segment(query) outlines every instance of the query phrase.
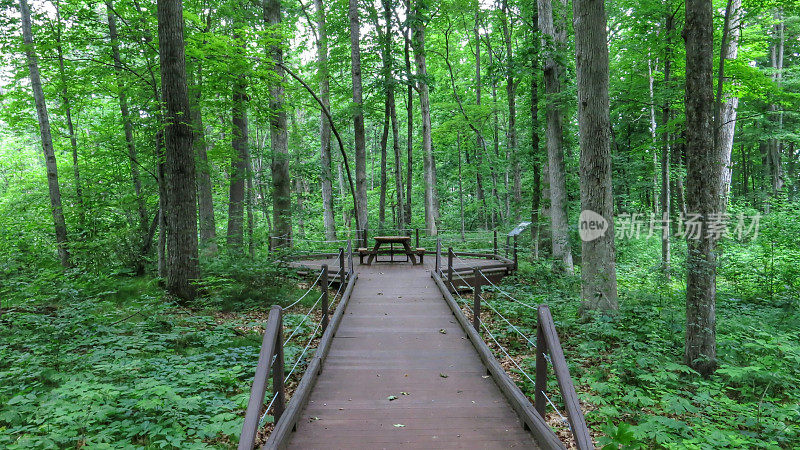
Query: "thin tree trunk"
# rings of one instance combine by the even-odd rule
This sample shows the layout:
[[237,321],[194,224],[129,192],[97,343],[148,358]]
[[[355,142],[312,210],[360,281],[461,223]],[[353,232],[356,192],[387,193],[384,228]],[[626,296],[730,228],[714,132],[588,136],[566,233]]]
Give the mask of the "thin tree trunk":
[[[486,152],[486,141],[480,129],[476,125],[475,130],[477,143],[476,154],[476,198],[482,205],[481,215],[483,216],[484,228],[488,227],[487,203],[485,197],[483,183],[483,158]],[[476,46],[475,51],[475,78],[476,100],[476,106],[481,107],[482,82],[481,77],[481,41],[479,23],[479,12],[475,12],[475,17],[474,30]]]
[[[564,69],[557,61],[556,53],[562,50],[566,40],[566,30],[556,29],[554,24],[553,5],[551,0],[538,0],[539,26],[543,36],[543,48],[545,52],[544,78],[545,90],[547,95],[546,108],[547,125],[546,130],[546,144],[548,152],[548,165],[550,202],[551,232],[553,256],[556,261],[554,268],[557,272],[562,270],[570,274],[574,272],[572,253],[569,240],[566,204],[566,190],[564,164],[563,135],[563,112],[556,99],[561,91],[561,77]],[[559,4],[564,7],[564,3]]]
[[[775,11],[775,19],[777,22],[773,27],[773,42],[770,47],[771,51],[771,55],[770,59],[773,72],[772,78],[779,87],[782,83],[782,78],[785,38],[782,10]],[[771,182],[771,194],[773,197],[777,196],[778,192],[783,189],[784,182],[781,158],[782,148],[782,139],[773,137],[769,139],[768,154],[768,158],[770,173],[769,179]],[[772,113],[773,120],[777,119],[778,125],[778,131],[782,133],[783,119],[783,114],[779,105],[775,104],[771,104],[769,108]]]
[[[592,0],[573,0],[573,20],[575,33],[576,70],[577,76],[580,155],[580,186],[582,215],[588,211],[600,216],[607,222],[607,228],[602,235],[583,237],[582,242],[581,288],[582,301],[581,309],[585,315],[589,311],[612,311],[618,309],[615,258],[610,132],[611,128],[609,98],[609,65],[606,26],[605,3]],[[586,223],[582,216],[581,227]],[[654,108],[651,116],[654,121]]]
[[465,238],[465,230],[464,207],[464,201],[462,179],[462,169],[461,146],[461,137],[460,130],[457,134],[457,142],[458,164],[458,179],[459,201],[459,209],[460,227],[462,242]]
[[[233,153],[231,163],[229,195],[227,234],[227,245],[231,254],[238,254],[241,250],[243,242],[243,232],[245,189],[246,180],[248,173],[247,163],[249,156],[248,139],[249,135],[247,109],[247,79],[245,75],[238,73],[234,77],[232,92],[232,116],[233,132],[232,141]],[[237,34],[233,36],[234,42],[240,38]]]
[[502,13],[501,18],[506,50],[507,67],[506,68],[506,89],[508,101],[508,109],[509,113],[508,122],[508,144],[511,155],[511,167],[513,182],[513,215],[516,221],[521,221],[521,215],[522,198],[521,189],[521,171],[518,152],[518,141],[516,127],[516,83],[514,77],[513,43],[509,27],[508,12],[508,0],[503,0],[502,5]]
[[165,127],[165,175],[167,186],[166,219],[168,232],[167,243],[167,288],[174,295],[184,300],[192,300],[196,292],[192,283],[198,276],[198,251],[195,166],[193,146],[193,133],[191,125],[185,65],[183,9],[180,0],[158,0],[157,4],[161,83],[166,108]]
[[[406,75],[409,80],[407,88],[407,98],[406,102],[407,114],[407,144],[406,183],[405,222],[410,226],[412,222],[412,189],[413,185],[412,181],[413,171],[413,140],[414,136],[413,129],[413,86],[411,81],[412,73],[410,58],[410,42],[411,24],[407,18],[407,24],[404,30],[404,56]],[[411,15],[411,0],[406,0],[405,3],[407,16]]]
[[[323,208],[323,221],[327,240],[336,240],[336,227],[334,215],[331,162],[331,126],[324,112],[320,112],[320,157],[321,169],[320,173]],[[318,69],[320,78],[319,87],[321,100],[325,108],[330,108],[328,56],[328,42],[325,7],[322,0],[314,0],[316,12],[318,38],[317,43],[317,53]]]
[[[273,190],[273,204],[274,238],[273,247],[286,247],[291,246],[292,234],[291,209],[291,187],[289,169],[289,162],[287,120],[286,112],[284,108],[284,94],[283,81],[285,77],[283,64],[283,51],[281,43],[277,42],[269,46],[269,55],[274,64],[272,68],[279,80],[270,84],[270,96],[269,109],[272,113],[270,120],[270,131],[272,155],[272,162],[271,166]],[[263,7],[264,21],[271,30],[275,39],[280,36],[281,10],[281,0],[264,0]]]
[[713,44],[713,10],[711,0],[687,0],[684,33],[686,45],[686,121],[687,185],[687,208],[690,214],[698,214],[702,226],[700,236],[687,235],[688,252],[687,263],[686,310],[687,323],[684,360],[689,366],[706,376],[714,372],[716,365],[716,319],[715,310],[716,288],[716,237],[708,230],[714,216],[719,212],[721,189],[720,181],[722,168],[719,164],[719,152],[713,147],[713,84],[712,80]]
[[357,213],[356,222],[356,227],[362,230],[368,229],[368,210],[366,176],[366,150],[363,107],[363,99],[360,44],[360,24],[357,0],[349,0],[348,12],[351,50],[351,61],[352,95],[354,106],[353,118],[356,165],[356,209]]
[[651,135],[652,145],[651,151],[652,157],[652,184],[653,198],[652,205],[654,214],[658,214],[659,210],[659,190],[658,171],[659,165],[657,148],[658,148],[657,126],[656,117],[656,111],[654,91],[654,71],[658,69],[654,65],[652,60],[648,57],[648,81],[650,100],[649,114],[650,124],[649,130]]
[[[531,236],[532,256],[535,261],[539,259],[540,210],[541,204],[540,192],[541,188],[541,180],[540,167],[541,163],[539,131],[540,125],[538,117],[538,105],[539,99],[538,95],[539,85],[538,75],[540,70],[539,63],[539,44],[537,41],[537,36],[534,35],[532,46],[531,63],[530,102],[531,130],[531,153],[532,165],[533,185],[531,193],[532,200],[531,211]],[[538,12],[534,7],[533,17],[531,22],[535,28],[533,31],[538,33]]]
[[69,83],[67,79],[63,54],[62,41],[62,22],[60,12],[60,1],[55,2],[57,18],[57,51],[59,66],[59,74],[61,85],[61,91],[62,103],[65,111],[72,154],[73,169],[78,217],[81,233],[85,233],[86,224],[84,199],[78,160],[78,149],[77,140],[72,117],[71,102],[68,89]]
[[[667,279],[671,277],[670,267],[671,263],[671,250],[670,246],[671,222],[670,218],[671,204],[670,167],[671,150],[670,143],[669,122],[671,114],[670,99],[666,96],[662,108],[662,122],[661,169],[661,194],[662,242],[662,269]],[[667,41],[665,49],[664,72],[664,87],[668,89],[671,85],[671,73],[672,55],[671,38],[674,28],[674,18],[671,12],[672,8],[669,4],[665,20],[665,32]]]
[[[338,166],[338,181],[340,193],[341,199],[346,197],[343,174],[342,164],[340,163]],[[342,209],[343,219],[344,226],[348,229],[350,228],[350,217],[348,213],[347,208],[343,207]]]
[[420,98],[422,122],[423,152],[423,167],[425,218],[426,230],[428,235],[433,236],[437,234],[437,223],[439,218],[435,160],[432,146],[429,89],[427,78],[427,71],[425,45],[425,21],[429,8],[426,0],[415,0],[413,15],[408,19],[412,21],[412,44],[414,48],[414,55],[417,68],[418,86]]
[[37,57],[34,46],[33,39],[30,10],[26,0],[20,0],[20,10],[22,21],[22,30],[24,46],[38,120],[47,174],[52,217],[54,222],[55,236],[61,265],[65,268],[70,267],[70,256],[67,246],[68,245],[66,224],[63,212],[58,178],[57,165],[53,147],[50,123],[42,86]]
[[735,60],[738,55],[738,42],[741,34],[742,0],[728,0],[724,24],[722,48],[717,80],[717,91],[715,107],[715,134],[715,142],[720,148],[723,169],[722,176],[723,196],[721,200],[725,209],[730,191],[732,176],[732,154],[739,98],[728,94],[723,94],[723,83],[729,77],[725,77],[725,60]]
[[194,93],[192,104],[192,109],[195,137],[195,147],[198,160],[198,204],[200,235],[200,245],[206,254],[213,255],[217,253],[216,228],[213,205],[211,173],[207,155],[208,145],[205,134],[205,126],[202,119],[202,62],[198,61],[197,76],[197,82],[193,89]]
[[[118,36],[112,1],[106,0],[108,27],[115,73],[117,81],[118,97],[129,159],[131,178],[136,198],[140,233],[146,234],[149,222],[142,190],[137,153],[133,133],[133,126],[126,94],[126,88],[123,81],[123,68],[120,55]],[[139,270],[144,270],[140,266]]]

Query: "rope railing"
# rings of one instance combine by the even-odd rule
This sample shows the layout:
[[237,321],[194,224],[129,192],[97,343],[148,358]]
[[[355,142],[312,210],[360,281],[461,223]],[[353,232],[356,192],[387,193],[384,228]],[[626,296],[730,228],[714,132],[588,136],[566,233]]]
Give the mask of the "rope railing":
[[[331,308],[329,301],[329,274],[328,265],[322,265],[318,276],[305,293],[285,308],[273,304],[268,317],[267,322],[246,412],[238,449],[251,450],[255,443],[258,431],[271,411],[277,424],[286,408],[286,397],[285,386],[302,362],[320,330],[324,333],[328,327]],[[321,293],[291,332],[287,339],[283,340],[283,316],[291,308],[299,304],[317,286],[321,288]],[[315,327],[303,349],[295,359],[289,372],[285,376],[285,349],[300,332],[309,319]],[[334,304],[345,284],[352,286],[353,277],[352,264],[352,255],[350,251],[350,268],[345,271],[345,252],[341,248],[339,273],[344,275],[339,280],[340,285],[334,296]],[[273,385],[272,390],[273,396],[266,408],[262,410],[271,370]],[[319,305],[321,312],[321,318],[318,322],[310,318]]]
[[[448,284],[447,290],[452,291],[465,306],[469,306],[469,302],[462,297],[455,283],[456,279],[465,286],[473,288],[472,327],[477,331],[483,331],[494,344],[503,357],[509,360],[524,378],[534,385],[534,406],[539,415],[544,419],[546,405],[550,405],[573,434],[578,448],[582,450],[594,448],[569,373],[551,315],[546,305],[535,307],[516,298],[510,293],[496,284],[477,264],[472,264],[461,258],[449,247],[446,274],[441,274],[441,279]],[[536,356],[536,376],[531,376],[500,342],[490,328],[488,323],[481,319],[481,308],[483,304],[534,349]],[[505,316],[493,302],[483,297],[481,291],[484,284],[502,296],[494,300],[503,299],[537,311],[538,326],[536,340],[529,337]],[[566,415],[559,409],[546,392],[547,377],[546,372],[548,364],[553,367],[566,410]],[[464,269],[472,269],[472,280],[465,279]],[[456,262],[464,267],[453,269]]]

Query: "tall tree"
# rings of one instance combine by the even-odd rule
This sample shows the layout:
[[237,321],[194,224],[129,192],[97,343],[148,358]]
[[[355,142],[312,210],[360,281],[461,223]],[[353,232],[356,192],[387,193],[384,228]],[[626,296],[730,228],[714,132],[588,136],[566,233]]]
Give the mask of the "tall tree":
[[[662,134],[661,153],[661,193],[662,243],[662,269],[667,279],[671,278],[671,254],[670,239],[671,227],[670,223],[671,211],[671,185],[670,181],[671,163],[671,135],[669,127],[669,123],[672,113],[672,108],[668,94],[664,99],[661,109]],[[672,65],[672,34],[674,30],[674,14],[671,2],[667,2],[664,29],[666,42],[664,53],[664,85],[667,90],[671,89]]]
[[518,141],[516,123],[516,100],[517,82],[514,77],[515,71],[515,66],[513,54],[513,42],[511,33],[512,29],[509,25],[509,11],[508,0],[503,0],[502,4],[501,19],[505,44],[506,54],[506,88],[508,107],[508,124],[507,141],[511,155],[511,167],[513,182],[512,188],[513,192],[513,203],[512,207],[514,219],[518,222],[521,218],[521,171],[518,152]]
[[407,96],[406,101],[407,123],[407,142],[406,150],[407,156],[406,171],[406,185],[405,222],[410,225],[412,218],[412,189],[413,185],[412,181],[413,169],[413,144],[414,132],[413,111],[414,85],[410,54],[411,52],[411,40],[410,36],[411,32],[411,0],[405,0],[406,18],[406,24],[403,28],[404,46],[404,58],[407,83]]
[[174,295],[184,300],[193,299],[196,292],[192,283],[198,276],[198,249],[196,197],[195,162],[193,147],[193,131],[191,126],[185,63],[183,8],[181,0],[157,0],[157,9],[161,80],[161,88],[166,110],[164,135],[165,147],[166,209],[167,235],[167,288]]
[[[247,95],[247,79],[243,65],[237,64],[231,64],[235,71],[230,75],[233,80],[232,95],[232,143],[233,151],[231,163],[229,194],[229,205],[227,235],[227,245],[233,252],[239,252],[243,243],[243,232],[245,197],[245,186],[249,172],[247,163],[249,159],[248,136]],[[235,29],[233,37],[234,41],[240,40],[239,31]],[[234,19],[234,29],[241,25]]]
[[[476,199],[481,203],[483,211],[482,213],[483,217],[484,227],[488,227],[488,216],[486,213],[486,202],[483,184],[483,158],[486,153],[486,141],[479,127],[474,127],[477,142],[476,155]],[[476,12],[474,25],[475,45],[475,76],[476,106],[481,107],[482,82],[481,77],[481,40],[479,22],[480,17],[479,12]]]
[[412,43],[417,71],[417,83],[420,99],[422,121],[423,155],[424,200],[426,232],[430,235],[437,235],[437,223],[439,218],[438,201],[436,186],[436,169],[431,136],[431,121],[429,91],[425,47],[426,16],[429,12],[429,7],[426,0],[416,0],[414,6],[413,13],[409,18],[412,23]]
[[277,76],[278,80],[271,83],[269,89],[270,93],[269,108],[271,112],[270,121],[270,131],[272,155],[271,170],[272,174],[273,194],[274,246],[279,247],[290,246],[292,237],[291,206],[291,183],[289,171],[288,133],[286,112],[284,106],[284,90],[283,83],[285,76],[283,65],[283,50],[281,44],[281,4],[280,0],[264,0],[263,7],[264,22],[269,26],[272,33],[274,42],[269,49],[269,55],[273,64],[272,69]]
[[65,66],[63,46],[63,24],[61,14],[60,1],[55,2],[57,21],[56,36],[57,52],[59,68],[59,75],[61,86],[61,99],[66,119],[70,143],[72,152],[73,172],[75,185],[76,201],[78,209],[79,224],[82,233],[86,231],[85,206],[83,198],[83,192],[78,159],[78,144],[72,114],[71,100],[69,90],[69,83]]
[[107,0],[106,3],[108,28],[114,66],[114,70],[117,81],[117,93],[123,126],[130,167],[131,177],[134,189],[139,217],[139,225],[141,229],[146,229],[148,220],[142,189],[139,168],[139,163],[133,133],[133,126],[127,98],[126,87],[123,78],[123,68],[120,53],[118,34],[116,26],[116,18],[112,0]]
[[718,135],[716,141],[720,148],[722,158],[723,172],[723,203],[725,203],[730,190],[732,174],[732,156],[739,98],[729,93],[723,95],[723,83],[728,79],[725,75],[725,62],[735,60],[738,54],[739,39],[741,35],[742,5],[742,0],[728,0],[723,28],[723,37],[721,45],[721,55],[718,72],[716,101],[715,108],[715,131]]
[[22,22],[22,30],[24,46],[38,120],[47,174],[51,211],[54,223],[56,241],[61,265],[67,269],[70,265],[70,256],[67,246],[67,230],[62,205],[58,177],[57,164],[53,147],[51,128],[41,80],[37,55],[34,47],[30,9],[27,0],[20,0],[20,11]]
[[[336,227],[334,215],[331,162],[331,127],[325,112],[320,111],[320,168],[321,190],[323,209],[323,222],[325,230],[326,240],[336,240]],[[317,59],[318,65],[320,98],[325,108],[330,108],[330,96],[328,58],[328,41],[325,6],[322,0],[314,0],[318,36],[317,43]]]
[[686,0],[685,5],[685,18],[684,35],[686,50],[686,76],[685,97],[686,121],[687,209],[689,214],[696,214],[701,224],[699,236],[687,233],[687,247],[686,327],[684,360],[688,365],[703,375],[710,375],[716,369],[716,316],[715,311],[716,289],[716,250],[717,238],[709,227],[719,210],[721,190],[721,172],[720,157],[713,144],[713,109],[714,101],[712,76],[713,50],[713,9],[711,0]]
[[[213,205],[211,171],[208,159],[209,142],[206,138],[206,132],[202,112],[203,86],[203,58],[198,58],[196,62],[196,79],[191,89],[190,104],[193,117],[193,122],[195,134],[194,143],[196,149],[198,176],[197,175],[199,230],[201,248],[210,255],[217,253],[216,234],[216,223]],[[206,17],[206,26],[203,32],[208,33],[211,29],[211,12]]]
[[404,229],[406,221],[403,212],[404,208],[402,169],[402,161],[400,155],[399,126],[397,117],[395,92],[396,82],[394,75],[394,59],[391,53],[393,39],[392,38],[392,25],[391,2],[388,0],[382,0],[386,29],[385,33],[386,39],[384,46],[387,57],[387,100],[389,111],[392,131],[393,145],[393,149],[395,164],[395,184],[397,211],[398,211],[396,225],[398,229]]
[[573,22],[574,26],[578,96],[578,111],[580,154],[580,181],[581,207],[583,211],[593,211],[607,220],[608,228],[604,234],[594,239],[582,239],[582,262],[581,267],[583,311],[594,310],[610,311],[618,309],[614,238],[610,140],[611,129],[609,103],[609,65],[606,26],[606,14],[604,2],[593,0],[573,0]]
[[360,20],[357,0],[349,0],[349,7],[348,12],[351,53],[352,96],[354,105],[353,118],[356,165],[356,179],[357,227],[363,230],[368,229],[368,210],[366,176],[366,148],[363,109],[363,97],[360,48]]
[[[573,273],[573,259],[569,240],[566,207],[566,189],[564,165],[563,134],[563,110],[557,98],[561,91],[561,80],[564,70],[558,54],[562,51],[566,40],[566,31],[563,25],[563,20],[559,19],[560,28],[555,26],[552,0],[538,0],[539,27],[542,34],[542,48],[544,52],[544,65],[543,69],[546,98],[546,144],[548,155],[548,165],[552,250],[556,269]],[[564,14],[565,2],[560,2],[562,16]]]

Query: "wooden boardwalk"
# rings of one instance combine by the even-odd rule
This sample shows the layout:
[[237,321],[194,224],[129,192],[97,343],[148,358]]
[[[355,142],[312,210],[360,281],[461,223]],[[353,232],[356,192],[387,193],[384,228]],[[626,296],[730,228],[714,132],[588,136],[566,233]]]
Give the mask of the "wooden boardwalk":
[[[374,263],[370,266],[357,264],[358,279],[319,376],[288,443],[289,448],[315,449],[422,448],[536,448],[535,442],[487,371],[478,354],[450,310],[430,275],[434,257],[425,258],[425,265]],[[337,271],[338,261],[331,259],[308,262],[311,267],[324,263]],[[478,265],[485,262],[471,259],[470,264]]]

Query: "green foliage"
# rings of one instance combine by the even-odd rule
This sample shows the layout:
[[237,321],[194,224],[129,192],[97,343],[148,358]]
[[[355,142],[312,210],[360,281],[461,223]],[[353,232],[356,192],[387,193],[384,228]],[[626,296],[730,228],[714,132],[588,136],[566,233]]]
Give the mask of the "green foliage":
[[[800,357],[800,300],[797,289],[782,288],[774,301],[768,298],[764,279],[731,282],[727,268],[720,271],[717,309],[718,327],[717,332],[719,368],[711,378],[705,380],[683,363],[684,295],[683,281],[677,277],[668,283],[658,270],[659,239],[619,241],[618,270],[620,293],[620,312],[614,316],[598,316],[588,322],[579,321],[577,311],[579,290],[574,282],[550,275],[547,265],[523,263],[517,276],[506,281],[505,289],[531,304],[548,303],[551,307],[571,371],[586,411],[587,422],[598,434],[598,441],[605,449],[672,448],[791,448],[800,446],[800,372],[797,368]],[[756,240],[741,243],[725,240],[725,265],[734,266],[752,264],[750,252],[761,253],[761,240],[776,241],[775,252],[787,262],[774,276],[781,280],[780,270],[793,271],[800,262],[792,246],[798,234],[785,232],[796,225],[785,222],[793,213],[787,209],[764,218],[762,232]],[[492,303],[514,323],[524,325],[523,332],[532,336],[537,322],[530,310],[496,296]],[[532,368],[533,354],[513,331],[500,326],[498,334],[512,352]],[[531,397],[533,387],[523,384]],[[673,251],[679,255],[682,250],[677,244]],[[775,220],[775,235],[769,230]]]

